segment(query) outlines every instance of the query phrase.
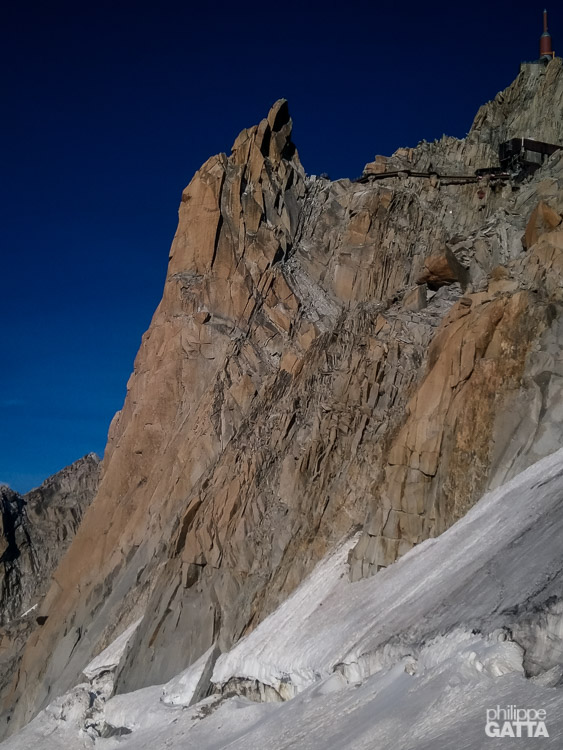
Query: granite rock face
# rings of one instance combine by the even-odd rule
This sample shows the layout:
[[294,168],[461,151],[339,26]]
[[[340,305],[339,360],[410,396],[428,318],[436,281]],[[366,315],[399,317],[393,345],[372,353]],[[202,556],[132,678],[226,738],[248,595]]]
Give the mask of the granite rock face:
[[515,137],[529,137],[541,141],[554,144],[563,144],[563,122],[560,115],[563,105],[563,91],[561,81],[563,62],[562,58],[555,58],[548,66],[523,64],[519,75],[509,87],[497,95],[495,99],[482,106],[476,116],[468,139],[475,142],[486,142],[496,147],[502,142]]
[[563,161],[558,153],[529,181],[456,179],[497,163],[497,143],[516,133],[563,142],[556,133],[542,131],[544,120],[560,119],[563,73],[557,59],[544,70],[524,70],[510,89],[480,111],[467,140],[446,138],[375,161],[359,182],[306,177],[293,144],[287,102],[277,101],[265,120],[237,136],[231,156],[218,155],[205,162],[183,194],[163,297],[139,351],[123,408],[111,425],[100,487],[37,612],[43,625],[28,640],[21,669],[3,695],[3,714],[16,729],[56,695],[72,687],[86,664],[128,626],[142,618],[115,678],[118,693],[166,681],[215,645],[225,650],[281,603],[326,552],[355,529],[362,532],[349,560],[354,581],[386,566],[416,544],[447,529],[488,489],[560,446],[562,434],[562,267]]

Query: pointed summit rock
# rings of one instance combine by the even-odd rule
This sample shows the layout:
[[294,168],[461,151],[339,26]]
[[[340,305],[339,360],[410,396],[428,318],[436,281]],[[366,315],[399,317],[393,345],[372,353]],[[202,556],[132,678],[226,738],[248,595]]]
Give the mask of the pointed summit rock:
[[[51,683],[70,685],[92,649],[101,648],[124,623],[133,621],[143,610],[152,590],[162,544],[182,548],[175,536],[184,511],[194,518],[205,517],[213,530],[190,539],[194,545],[185,563],[173,556],[181,580],[197,579],[207,563],[219,566],[222,554],[217,532],[223,535],[228,516],[220,505],[198,509],[209,471],[247,418],[259,390],[273,386],[299,305],[279,265],[290,254],[305,193],[304,174],[292,142],[288,103],[281,99],[258,126],[243,131],[236,140],[230,157],[221,154],[206,161],[183,193],[163,297],[139,351],[123,409],[111,424],[99,493],[38,614],[44,623],[40,636],[31,637],[24,663],[38,667],[35,677],[21,675],[16,690],[23,688],[22,710],[26,713],[45,700]],[[188,637],[194,654],[207,649],[217,634],[213,586],[205,595],[212,605],[199,609],[199,636],[193,631]],[[51,642],[54,657],[40,666],[35,657]]]

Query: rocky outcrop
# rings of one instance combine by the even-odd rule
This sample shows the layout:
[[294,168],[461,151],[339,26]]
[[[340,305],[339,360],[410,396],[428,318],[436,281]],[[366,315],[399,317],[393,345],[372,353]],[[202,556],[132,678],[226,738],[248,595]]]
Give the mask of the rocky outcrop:
[[396,153],[394,175],[355,182],[306,178],[292,140],[287,102],[277,101],[265,121],[239,134],[230,156],[221,154],[205,162],[183,194],[163,297],[139,351],[123,409],[111,425],[99,491],[37,612],[42,627],[29,638],[19,673],[3,696],[3,713],[16,728],[54,696],[72,687],[86,664],[128,626],[141,619],[115,679],[118,692],[164,682],[217,644],[222,651],[251,630],[290,593],[323,555],[353,529],[363,529],[349,560],[352,579],[363,577],[387,565],[422,540],[440,533],[466,512],[485,489],[550,451],[562,436],[556,415],[560,406],[560,231],[556,217],[562,213],[563,163],[557,155],[528,183],[445,179],[495,162],[497,144],[525,115],[533,126],[536,85],[560,87],[559,67],[553,62],[539,84],[523,74],[500,102],[483,114],[467,140],[446,139]]
[[38,605],[52,581],[53,571],[71,543],[84,513],[97,491],[100,461],[95,454],[89,454],[46,480],[42,485],[23,496],[4,486],[0,487],[1,528],[0,545],[0,686],[5,687],[16,667],[23,644],[37,625]]
[[415,148],[400,148],[391,157],[379,156],[365,166],[364,175],[380,175],[387,172],[399,172],[404,176],[411,171],[429,173],[428,181],[435,186],[452,176],[461,175],[472,176],[474,170],[498,165],[498,146],[511,138],[528,138],[563,146],[563,124],[560,114],[563,104],[563,58],[556,58],[547,65],[523,64],[517,77],[512,84],[479,109],[466,139],[457,139],[445,135],[438,141],[429,143],[423,141]]
[[97,492],[100,460],[92,452],[44,481],[42,485],[22,496],[7,487],[0,487],[0,498],[2,518],[0,541],[2,576],[0,583],[0,625],[4,626],[36,603],[48,587],[54,569],[70,544],[78,528],[84,512]]
[[519,75],[509,87],[497,95],[495,99],[482,106],[476,116],[467,140],[473,142],[490,143],[495,149],[502,142],[514,137],[527,137],[553,144],[563,145],[563,123],[560,114],[563,104],[563,59],[556,58],[547,65],[522,65]]
[[[360,541],[351,556],[354,580],[392,563],[410,545],[439,534],[469,510],[477,494],[502,483],[534,461],[560,448],[563,435],[558,419],[560,392],[560,365],[561,273],[559,269],[559,225],[563,211],[563,161],[555,160],[552,171],[558,178],[524,186],[513,203],[514,212],[495,218],[474,236],[450,243],[467,266],[470,289],[483,289],[463,295],[442,322],[440,329],[430,345],[426,375],[408,405],[406,421],[394,439],[387,456],[384,478],[374,494],[376,500]],[[508,239],[518,233],[521,239],[543,229],[528,253],[517,252],[519,243]],[[538,216],[548,214],[550,222],[540,222]],[[530,216],[527,225],[515,217]],[[505,265],[490,267],[496,259]],[[504,245],[504,255],[495,251]]]
[[446,246],[440,254],[432,255],[425,259],[422,272],[417,281],[417,285],[426,285],[431,289],[436,290],[443,286],[458,282],[464,287],[467,287],[468,271],[457,259],[453,252]]

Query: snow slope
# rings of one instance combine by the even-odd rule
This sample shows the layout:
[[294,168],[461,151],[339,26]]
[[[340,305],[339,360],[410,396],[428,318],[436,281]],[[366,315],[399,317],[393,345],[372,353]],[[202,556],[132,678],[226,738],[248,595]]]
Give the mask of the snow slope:
[[[194,748],[205,750],[261,748],[315,750],[376,748],[406,750],[563,747],[562,634],[563,544],[563,449],[534,465],[513,480],[485,496],[464,518],[439,538],[420,545],[394,565],[365,581],[349,583],[346,558],[354,539],[341,544],[278,610],[216,662],[212,679],[216,693],[192,705],[205,692],[201,684],[215,657],[209,653],[171,683],[101,700],[91,707],[93,683],[83,684],[52,704],[21,732],[1,745],[2,750],[23,750],[34,746],[71,750],[84,747],[133,750]],[[490,738],[485,735],[486,709],[511,705],[545,710],[549,738]],[[244,696],[261,697],[271,702],[256,702]],[[529,677],[531,652],[534,676]]]
[[288,678],[300,687],[315,676],[329,673],[339,663],[360,675],[374,671],[390,652],[407,652],[437,634],[459,627],[490,631],[502,627],[511,627],[518,611],[518,620],[532,612],[553,596],[562,596],[563,536],[563,450],[530,467],[507,484],[486,495],[467,515],[439,538],[422,543],[389,568],[370,579],[350,584],[345,573],[346,544],[331,558],[322,562],[300,588],[253,632],[219,660],[213,675],[213,682],[223,684],[233,677],[256,679],[276,687]]

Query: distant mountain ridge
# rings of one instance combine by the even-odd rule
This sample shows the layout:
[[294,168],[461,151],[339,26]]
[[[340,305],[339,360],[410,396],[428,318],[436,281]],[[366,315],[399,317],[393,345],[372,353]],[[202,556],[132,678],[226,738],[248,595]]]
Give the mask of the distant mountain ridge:
[[37,607],[51,583],[54,570],[71,543],[85,511],[95,495],[98,487],[100,459],[92,452],[47,479],[41,485],[23,496],[4,485],[0,487],[0,510],[1,514],[0,549],[0,684],[4,689],[16,670],[23,644],[36,626]]

